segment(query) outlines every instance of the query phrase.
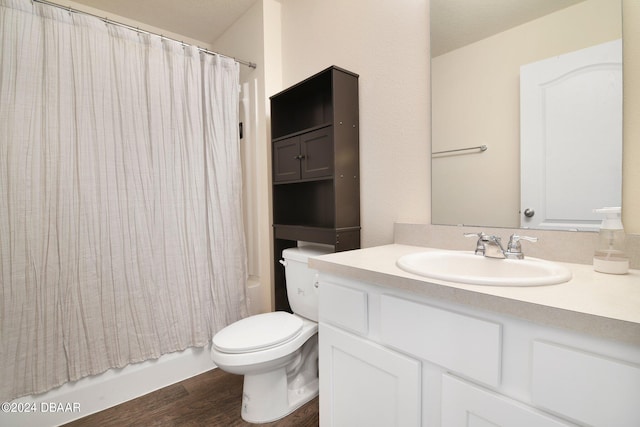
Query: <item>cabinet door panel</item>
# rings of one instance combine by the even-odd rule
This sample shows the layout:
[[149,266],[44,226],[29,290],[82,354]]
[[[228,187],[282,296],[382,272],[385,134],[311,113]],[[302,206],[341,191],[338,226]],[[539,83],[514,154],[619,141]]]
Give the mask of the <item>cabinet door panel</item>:
[[562,414],[589,425],[596,426],[636,427],[640,425],[640,366],[548,342],[533,341],[532,387],[532,399],[535,404],[554,412]]
[[[382,295],[380,299],[381,325],[381,338],[382,342],[409,354],[437,364],[450,370],[492,386],[499,386],[501,379],[502,340],[502,326],[497,323],[388,295]],[[420,324],[420,339],[415,339],[414,335],[399,333],[403,331],[411,331]]]
[[292,137],[273,143],[273,182],[288,181],[300,179],[300,137]]
[[320,426],[365,426],[370,427],[419,426],[421,417],[420,390],[421,385],[420,362],[325,324],[321,322],[319,331],[320,349]]
[[449,375],[444,375],[442,386],[442,425],[449,427],[547,427],[575,426],[573,424],[560,420],[506,397],[471,384]]
[[301,135],[300,140],[300,152],[302,156],[301,169],[301,179],[307,179],[333,176],[333,127],[329,127],[320,129]]

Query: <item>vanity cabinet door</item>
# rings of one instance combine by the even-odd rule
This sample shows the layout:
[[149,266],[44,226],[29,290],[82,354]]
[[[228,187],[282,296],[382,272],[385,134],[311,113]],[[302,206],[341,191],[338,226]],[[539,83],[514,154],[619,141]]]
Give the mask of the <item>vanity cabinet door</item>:
[[442,426],[451,427],[556,427],[576,426],[576,425],[556,418],[509,398],[472,384],[450,375],[444,375],[442,385]]
[[532,367],[532,401],[535,405],[591,426],[600,427],[640,427],[640,365],[626,361],[616,359],[551,342],[537,340],[533,342]]
[[417,361],[371,342],[323,323],[319,327],[320,359],[320,425],[324,427],[333,426],[402,427],[419,426],[421,418],[421,364]]

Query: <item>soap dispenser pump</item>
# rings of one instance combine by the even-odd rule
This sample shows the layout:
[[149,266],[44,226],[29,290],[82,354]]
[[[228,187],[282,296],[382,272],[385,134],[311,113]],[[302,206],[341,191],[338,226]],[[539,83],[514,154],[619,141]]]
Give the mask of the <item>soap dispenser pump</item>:
[[627,274],[629,266],[629,261],[625,251],[625,234],[621,218],[621,207],[605,207],[607,208],[594,209],[594,212],[604,214],[605,218],[602,223],[599,233],[598,240],[594,254],[593,264],[595,271],[611,274]]

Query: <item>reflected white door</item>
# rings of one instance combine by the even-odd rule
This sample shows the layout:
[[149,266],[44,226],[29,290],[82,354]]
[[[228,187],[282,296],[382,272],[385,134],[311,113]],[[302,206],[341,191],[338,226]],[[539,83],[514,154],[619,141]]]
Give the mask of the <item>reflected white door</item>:
[[592,209],[608,206],[621,206],[622,158],[622,40],[617,40],[522,66],[520,79],[521,109],[521,226],[530,228],[593,230],[599,227],[602,217],[593,213]]

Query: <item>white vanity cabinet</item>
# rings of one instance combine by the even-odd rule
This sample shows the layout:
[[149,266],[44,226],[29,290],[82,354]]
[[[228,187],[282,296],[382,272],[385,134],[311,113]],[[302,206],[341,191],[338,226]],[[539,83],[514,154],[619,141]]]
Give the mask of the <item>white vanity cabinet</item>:
[[320,306],[324,305],[328,309],[324,312],[329,323],[321,322],[319,328],[319,356],[322,375],[320,407],[323,414],[320,424],[330,426],[420,426],[421,362],[365,338],[369,330],[369,314],[368,293],[361,289],[327,283],[320,294]]
[[319,288],[320,296],[320,426],[425,426],[522,427],[571,426],[640,427],[640,347],[597,338],[535,323],[458,303],[422,296],[395,288],[371,284],[321,272]]

